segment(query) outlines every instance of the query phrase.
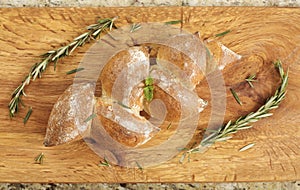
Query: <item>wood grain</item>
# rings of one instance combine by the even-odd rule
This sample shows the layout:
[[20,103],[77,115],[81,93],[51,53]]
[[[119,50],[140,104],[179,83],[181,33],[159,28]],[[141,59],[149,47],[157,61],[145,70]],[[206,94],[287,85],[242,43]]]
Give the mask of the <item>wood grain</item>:
[[[1,93],[0,100],[0,182],[215,182],[238,181],[269,181],[300,180],[300,132],[299,127],[300,117],[299,88],[299,63],[300,29],[299,21],[300,17],[300,9],[282,8],[268,8],[206,7],[153,7],[149,8],[34,8],[0,9],[0,62],[2,69],[0,80]],[[122,26],[130,22],[158,22],[183,19],[183,29],[192,32],[200,31],[203,39],[229,29],[230,33],[218,40],[236,52],[244,56],[243,61],[229,66],[224,70],[223,75],[226,85],[226,89],[234,88],[238,93],[245,106],[237,105],[227,90],[227,106],[225,120],[231,119],[254,110],[264,102],[266,98],[274,92],[279,82],[278,75],[270,63],[276,59],[281,59],[290,70],[290,78],[287,97],[279,109],[274,112],[274,116],[260,121],[251,129],[237,133],[234,138],[224,143],[217,143],[203,154],[193,154],[190,162],[179,164],[180,155],[160,165],[146,168],[142,171],[136,168],[110,167],[98,167],[100,159],[83,141],[73,142],[65,145],[47,148],[42,144],[49,115],[54,104],[59,96],[73,81],[72,75],[65,76],[65,72],[77,67],[85,52],[93,44],[88,44],[69,57],[64,59],[58,64],[56,73],[51,65],[44,74],[42,79],[37,80],[26,88],[27,96],[24,100],[26,104],[33,107],[33,113],[25,127],[22,120],[28,109],[22,109],[18,116],[11,120],[8,115],[7,106],[9,102],[11,93],[27,73],[32,64],[38,61],[39,55],[53,48],[59,47],[83,32],[84,27],[95,22],[97,16],[104,17],[111,17],[118,16],[117,25]],[[252,72],[258,73],[258,79],[254,89],[250,88],[244,80]],[[34,164],[33,158],[41,152],[45,152],[46,159],[43,165]],[[203,113],[200,129],[207,125],[211,111],[209,107]],[[211,98],[204,80],[198,87],[198,91],[203,89],[203,98]],[[247,151],[239,152],[240,148],[255,141],[255,146]],[[197,141],[197,134],[193,140]]]

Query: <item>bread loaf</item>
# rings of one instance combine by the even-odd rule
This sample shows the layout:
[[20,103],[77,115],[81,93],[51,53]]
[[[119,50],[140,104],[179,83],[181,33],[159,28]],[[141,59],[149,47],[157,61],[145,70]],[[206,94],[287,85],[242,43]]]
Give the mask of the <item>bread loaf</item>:
[[[152,122],[150,118],[160,116],[159,109],[151,108],[151,102],[146,101],[144,93],[144,80],[149,76],[154,79],[154,99],[158,99],[162,101],[165,106],[165,117],[160,123],[179,123],[180,119],[184,119],[202,111],[206,104],[193,90],[199,81],[203,79],[204,75],[201,69],[192,58],[177,49],[172,48],[165,45],[153,44],[144,44],[140,46],[131,47],[118,53],[112,57],[104,67],[100,74],[99,80],[101,80],[102,96],[94,98],[94,86],[91,84],[74,84],[70,86],[58,100],[54,106],[50,116],[44,144],[48,146],[56,145],[67,142],[80,137],[80,134],[89,130],[90,122],[84,122],[93,112],[97,117],[106,133],[116,141],[124,146],[135,147],[143,144],[156,135],[160,130],[159,123]],[[97,131],[97,126],[92,129]],[[188,108],[195,108],[196,105],[197,110]]]
[[93,111],[94,101],[94,91],[95,85],[90,83],[75,83],[68,87],[65,91],[59,98],[53,107],[48,122],[48,124],[44,141],[44,146],[52,146],[57,145],[68,142],[72,140],[81,138],[80,134],[82,134],[86,132],[90,126],[91,121],[86,121],[87,118],[92,115]]

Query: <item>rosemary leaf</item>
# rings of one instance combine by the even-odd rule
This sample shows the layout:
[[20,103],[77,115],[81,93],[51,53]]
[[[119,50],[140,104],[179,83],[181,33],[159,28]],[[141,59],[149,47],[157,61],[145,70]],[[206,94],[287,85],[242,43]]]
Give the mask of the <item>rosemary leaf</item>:
[[172,124],[172,122],[170,122],[167,127],[167,130],[171,128]]
[[182,20],[175,20],[171,21],[165,22],[166,25],[172,25],[177,24],[182,22]]
[[142,27],[141,24],[137,23],[133,23],[131,27],[130,32],[132,33],[138,30]]
[[44,156],[45,158],[44,153],[41,153],[37,156],[36,156],[34,160],[36,164],[43,164],[44,158]]
[[24,124],[26,124],[32,113],[32,107],[30,107],[23,121]]
[[185,158],[186,158],[187,152],[183,153],[183,154],[180,159],[179,162],[180,163],[182,164],[183,163]]
[[251,148],[255,145],[255,143],[251,143],[241,148],[239,151],[240,152],[247,150]]
[[231,88],[230,89],[230,90],[232,94],[237,102],[238,103],[241,105],[242,105],[242,103],[239,98],[236,92]]
[[186,148],[177,148],[178,151],[189,150]]
[[252,74],[254,75],[251,75],[247,78],[245,79],[248,83],[250,86],[251,87],[253,88],[254,87],[252,83],[253,82],[257,81],[256,80],[255,77],[256,79],[256,74]]
[[143,170],[143,167],[136,161],[135,160],[137,167],[141,170]]
[[227,137],[218,138],[214,141],[216,142],[226,141],[232,138],[232,136],[225,136]]
[[221,33],[216,34],[215,37],[220,37],[225,35],[229,33],[230,31],[231,33],[231,30],[227,30]]
[[93,119],[97,116],[95,113],[91,114],[84,122],[87,122]]
[[241,127],[238,127],[239,130],[249,129],[253,127],[251,126],[245,126]]
[[85,37],[89,35],[89,32],[86,32],[82,34],[75,38],[74,37],[74,41],[76,41]]
[[231,119],[226,125],[224,129],[225,132],[231,124]]
[[254,89],[253,83],[252,85],[252,81],[250,81],[246,80],[252,89],[253,87]]
[[78,68],[71,70],[65,73],[68,75],[71,74],[84,70],[84,68]]
[[111,165],[105,157],[104,156],[104,160],[102,161],[100,161],[99,166],[102,166],[111,167]]
[[122,107],[127,109],[131,109],[132,108],[119,101],[115,101],[114,103],[116,103]]
[[273,113],[266,113],[261,115],[260,115],[255,118],[261,119],[259,118],[262,118],[269,117],[273,115]]

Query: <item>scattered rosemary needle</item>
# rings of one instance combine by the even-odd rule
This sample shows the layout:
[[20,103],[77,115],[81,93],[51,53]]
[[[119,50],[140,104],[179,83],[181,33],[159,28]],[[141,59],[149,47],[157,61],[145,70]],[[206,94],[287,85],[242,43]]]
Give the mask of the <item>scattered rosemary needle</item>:
[[71,74],[84,70],[84,68],[78,68],[71,70],[65,73],[68,75]]
[[171,128],[172,124],[172,122],[170,122],[167,127],[167,130]]
[[220,37],[225,35],[229,33],[230,31],[231,33],[231,30],[227,30],[221,33],[216,34],[215,37]]
[[119,101],[115,101],[114,103],[116,103],[121,106],[127,109],[131,109],[132,108]]
[[181,163],[183,163],[188,152],[184,152],[186,153],[183,153],[179,161],[179,163],[183,164]]
[[141,170],[143,170],[143,167],[136,161],[135,160],[137,167]]
[[111,165],[105,157],[103,161],[100,161],[99,166],[102,166],[111,167]]
[[232,94],[237,102],[238,103],[241,105],[242,105],[242,103],[239,98],[237,94],[234,90],[235,89],[230,88],[230,90]]
[[41,153],[37,156],[36,156],[34,160],[36,164],[43,164],[44,158],[44,156],[45,158],[44,153]]
[[165,22],[166,25],[172,25],[177,24],[182,22],[182,20],[175,20],[171,21]]
[[133,23],[131,26],[130,32],[132,33],[138,30],[142,27],[140,23]]
[[82,46],[89,41],[97,39],[100,35],[108,30],[112,30],[112,28],[116,28],[113,22],[118,18],[110,18],[102,19],[98,20],[98,22],[87,27],[87,32],[84,33],[73,39],[74,40],[67,45],[54,50],[51,50],[42,55],[41,61],[33,65],[21,83],[13,92],[8,106],[9,108],[9,113],[10,117],[14,117],[16,113],[18,113],[19,108],[19,104],[22,103],[21,97],[26,95],[24,91],[25,86],[29,85],[31,81],[34,81],[37,77],[41,78],[42,74],[50,63],[53,63],[55,69],[58,61],[62,58],[68,56],[76,49],[80,46]]
[[239,152],[245,151],[251,148],[255,145],[255,143],[251,143],[245,146],[240,149],[239,148]]
[[[288,82],[288,71],[285,73],[283,69],[281,61],[277,60],[274,64],[277,69],[281,79],[281,83],[274,94],[274,95],[269,98],[257,111],[249,113],[248,115],[242,116],[234,122],[230,120],[229,122],[221,127],[217,130],[213,131],[210,135],[203,139],[199,145],[187,151],[186,153],[193,153],[200,152],[203,147],[209,146],[219,141],[225,141],[230,138],[231,138],[233,134],[241,130],[252,128],[251,123],[254,123],[260,120],[260,119],[272,116],[273,114],[269,112],[279,107],[280,104],[285,97],[287,92],[286,89]],[[246,145],[249,146],[254,146],[252,145]]]
[[252,83],[253,82],[257,81],[256,80],[255,77],[256,79],[256,74],[252,74],[254,75],[251,75],[247,78],[245,79],[248,83],[250,86],[251,87],[253,88],[254,87]]
[[32,113],[32,107],[30,107],[23,121],[24,124],[26,124]]
[[95,113],[91,114],[84,122],[87,122],[93,119],[97,116]]

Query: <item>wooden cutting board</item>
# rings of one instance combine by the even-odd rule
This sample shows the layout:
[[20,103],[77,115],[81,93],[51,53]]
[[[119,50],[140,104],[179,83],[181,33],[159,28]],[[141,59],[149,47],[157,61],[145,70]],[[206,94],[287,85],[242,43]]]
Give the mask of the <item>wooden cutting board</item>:
[[[300,45],[300,9],[290,8],[223,7],[196,7],[106,8],[32,8],[0,9],[0,62],[2,70],[0,79],[0,182],[206,182],[247,181],[269,181],[300,180],[300,108],[299,97],[300,91],[299,76],[300,66],[298,49]],[[290,78],[287,97],[271,118],[264,119],[256,123],[253,128],[235,134],[233,139],[216,144],[203,154],[192,154],[190,162],[178,163],[180,155],[162,164],[141,170],[137,168],[109,167],[98,166],[100,159],[83,141],[74,142],[60,146],[47,148],[42,144],[49,115],[53,105],[59,96],[72,82],[74,75],[65,75],[66,71],[76,68],[78,64],[92,43],[81,48],[68,58],[64,58],[58,65],[56,72],[51,65],[43,75],[42,79],[38,79],[26,88],[27,97],[23,99],[26,105],[33,107],[33,112],[27,124],[23,126],[23,118],[27,112],[27,108],[21,110],[16,118],[9,119],[7,107],[12,91],[18,86],[33,64],[39,61],[38,55],[42,54],[49,50],[62,46],[84,31],[86,26],[94,23],[98,17],[119,17],[116,24],[120,26],[133,22],[161,22],[173,20],[183,20],[183,24],[178,26],[190,32],[200,31],[203,39],[230,29],[230,33],[217,39],[222,43],[234,51],[244,56],[252,56],[252,62],[243,62],[227,66],[223,72],[227,90],[232,87],[239,90],[239,95],[245,106],[238,105],[228,90],[227,95],[227,108],[225,120],[233,119],[256,109],[274,92],[279,83],[278,76],[270,62],[279,58],[284,62],[285,68],[289,66],[290,72]],[[252,71],[258,73],[258,80],[253,90],[243,81]],[[46,155],[44,165],[34,164],[34,157],[42,152]],[[210,107],[203,112],[203,127],[208,122],[210,115]],[[240,148],[250,143],[255,143],[255,147],[243,152],[239,152]],[[203,98],[209,99],[209,90],[203,81]],[[199,136],[195,135],[194,141],[199,142]]]

